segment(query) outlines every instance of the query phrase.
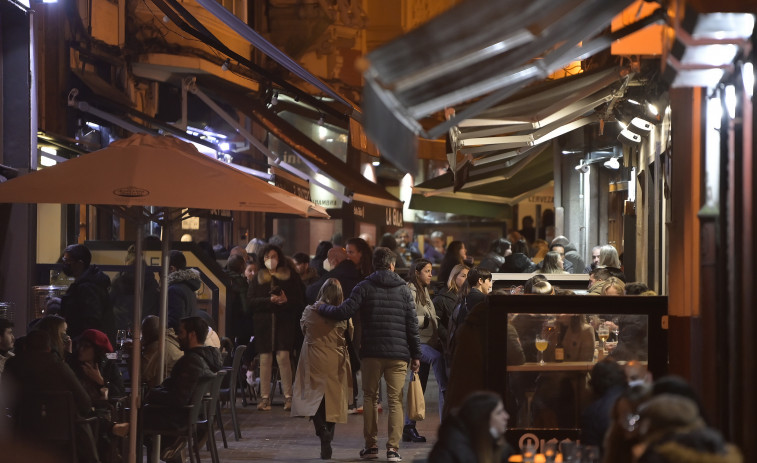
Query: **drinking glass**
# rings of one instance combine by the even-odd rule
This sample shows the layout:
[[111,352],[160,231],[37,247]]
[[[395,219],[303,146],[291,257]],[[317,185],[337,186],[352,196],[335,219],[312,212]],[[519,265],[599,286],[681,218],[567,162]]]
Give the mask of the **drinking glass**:
[[117,333],[116,340],[120,350],[121,348],[122,350],[125,341],[126,339],[127,334],[126,330],[121,329],[117,331]]
[[545,463],[555,463],[557,452],[558,445],[556,441],[546,441],[543,446],[543,452],[545,459]]
[[530,439],[525,442],[521,448],[522,454],[522,463],[534,463],[536,452],[536,446],[534,442]]
[[607,354],[606,343],[609,336],[609,327],[602,321],[598,329],[598,335],[601,342],[601,346],[603,353]]
[[537,335],[535,339],[535,346],[538,351],[539,365],[545,365],[544,358],[544,352],[548,346],[548,339],[542,335]]
[[619,328],[620,318],[618,317],[613,317],[612,322],[613,323],[612,332],[614,334],[616,343],[619,339]]

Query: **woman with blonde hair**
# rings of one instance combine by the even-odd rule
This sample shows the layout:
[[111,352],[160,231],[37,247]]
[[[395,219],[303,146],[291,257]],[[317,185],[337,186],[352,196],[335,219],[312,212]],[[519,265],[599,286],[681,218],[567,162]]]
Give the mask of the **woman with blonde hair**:
[[446,343],[448,324],[451,315],[457,302],[458,295],[463,285],[467,279],[469,267],[463,264],[457,264],[452,270],[444,288],[437,292],[432,301],[437,315],[439,318],[439,335],[443,343]]
[[[321,459],[330,459],[332,454],[331,443],[334,437],[335,423],[347,423],[347,403],[352,400],[352,375],[345,335],[352,328],[349,320],[337,321],[322,317],[314,305],[310,305],[305,308],[300,323],[305,338],[303,342],[293,389],[292,416],[311,416],[316,434],[321,440]],[[318,301],[331,305],[340,305],[344,299],[341,285],[337,279],[329,278],[322,286],[317,297]]]
[[533,256],[532,261],[537,264],[542,261],[546,255],[549,251],[549,243],[542,239],[537,239],[532,243]]
[[605,281],[600,290],[600,295],[613,296],[618,296],[625,295],[625,285],[619,278],[615,277],[610,277]]

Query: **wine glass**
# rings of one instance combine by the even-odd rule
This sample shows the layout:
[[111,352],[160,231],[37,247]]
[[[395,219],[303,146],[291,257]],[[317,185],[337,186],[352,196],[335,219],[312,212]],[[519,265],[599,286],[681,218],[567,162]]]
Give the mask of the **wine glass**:
[[544,336],[542,334],[538,334],[535,339],[535,346],[539,353],[538,355],[539,361],[539,365],[545,365],[544,358],[544,352],[548,346],[548,339]]
[[117,330],[117,334],[116,339],[119,349],[123,349],[123,346],[125,342],[127,334],[126,330],[120,329],[122,330]]
[[598,330],[598,336],[601,342],[601,346],[603,353],[607,353],[606,346],[607,339],[609,338],[609,327],[602,320]]

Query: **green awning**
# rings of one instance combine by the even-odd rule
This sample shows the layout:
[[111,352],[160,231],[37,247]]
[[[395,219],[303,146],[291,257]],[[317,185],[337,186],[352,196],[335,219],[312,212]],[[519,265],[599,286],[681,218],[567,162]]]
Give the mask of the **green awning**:
[[506,220],[511,219],[512,214],[511,207],[519,202],[553,183],[553,153],[552,144],[535,148],[513,164],[495,168],[484,166],[471,168],[467,179],[458,191],[453,191],[453,174],[449,172],[415,186],[409,207],[416,210],[434,211],[501,219]]

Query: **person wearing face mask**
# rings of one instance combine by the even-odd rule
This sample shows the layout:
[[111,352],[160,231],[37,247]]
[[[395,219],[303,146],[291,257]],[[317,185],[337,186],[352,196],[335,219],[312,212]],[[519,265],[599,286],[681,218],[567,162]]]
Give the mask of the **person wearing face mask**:
[[[65,295],[60,299],[59,314],[64,317],[68,325],[68,334],[73,338],[80,336],[86,329],[96,329],[105,333],[112,344],[115,344],[116,326],[115,317],[109,295],[110,278],[95,265],[91,265],[91,252],[85,245],[75,244],[66,247],[62,260],[62,270],[67,276],[72,276],[76,279],[69,287]],[[58,301],[53,301],[49,307],[52,313],[56,313],[53,306]]]
[[439,438],[429,454],[428,460],[437,463],[456,463],[463,462],[496,463],[506,462],[513,453],[513,449],[508,445],[504,438],[509,416],[504,407],[502,399],[498,394],[486,391],[473,392],[466,398],[458,410],[446,418],[439,430]]
[[292,393],[292,367],[289,353],[297,347],[298,336],[300,332],[299,321],[305,306],[304,286],[297,272],[278,246],[268,244],[262,251],[259,258],[260,268],[251,282],[248,292],[248,304],[252,308],[256,350],[260,356],[260,373],[261,399],[258,405],[258,410],[271,411],[270,393],[273,356],[275,352],[285,398],[284,411],[291,411]]

